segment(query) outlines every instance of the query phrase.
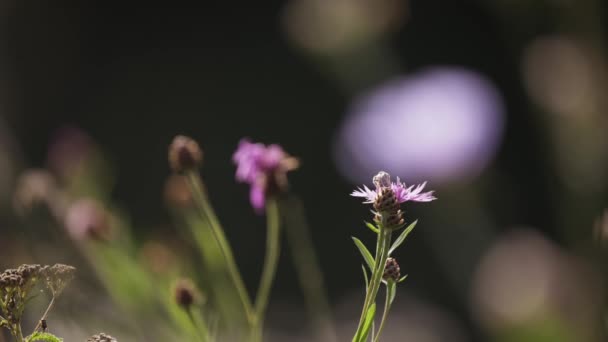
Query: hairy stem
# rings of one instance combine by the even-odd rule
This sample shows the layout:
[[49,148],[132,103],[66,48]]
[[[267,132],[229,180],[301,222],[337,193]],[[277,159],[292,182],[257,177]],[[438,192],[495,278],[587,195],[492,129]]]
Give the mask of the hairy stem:
[[253,309],[250,298],[239,271],[232,250],[215,214],[208,201],[202,189],[202,182],[197,172],[188,172],[187,177],[188,181],[193,193],[193,197],[203,216],[209,223],[214,236],[217,241],[226,262],[228,273],[236,288],[246,314],[251,325],[254,320],[255,322]]
[[265,312],[268,304],[269,296],[275,276],[280,253],[280,222],[278,206],[275,199],[269,199],[266,204],[267,220],[267,231],[266,252],[262,274],[256,298],[255,307],[255,326],[258,331],[256,338],[261,338]]

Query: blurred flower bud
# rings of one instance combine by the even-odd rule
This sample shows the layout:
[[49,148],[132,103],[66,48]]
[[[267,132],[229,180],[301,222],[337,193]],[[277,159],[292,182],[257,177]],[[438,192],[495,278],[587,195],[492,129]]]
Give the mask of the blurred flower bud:
[[197,142],[191,138],[183,135],[177,135],[174,139],[169,147],[168,159],[171,169],[175,172],[180,173],[198,168],[202,164],[203,153]]
[[99,334],[91,336],[92,337],[88,338],[86,342],[117,342],[117,340],[111,336],[103,333],[99,333]]
[[47,155],[47,162],[49,169],[62,179],[68,179],[72,177],[82,169],[88,157],[92,154],[95,149],[93,139],[80,129],[74,126],[65,126],[56,131],[50,143]]
[[65,216],[65,226],[70,237],[77,241],[81,241],[89,239],[102,240],[109,240],[111,233],[110,217],[101,203],[89,198],[85,198],[76,201],[69,207]]
[[184,309],[188,310],[193,304],[202,302],[202,296],[194,284],[191,280],[186,278],[182,278],[177,281],[174,287],[174,298],[177,304]]
[[23,215],[30,211],[39,205],[48,205],[53,200],[57,190],[56,180],[54,178],[48,171],[40,169],[32,169],[26,171],[18,178],[13,199],[14,208],[18,214]]
[[176,264],[176,257],[172,251],[164,244],[156,241],[146,241],[141,249],[139,257],[142,263],[155,274],[164,274],[171,270],[172,266]]

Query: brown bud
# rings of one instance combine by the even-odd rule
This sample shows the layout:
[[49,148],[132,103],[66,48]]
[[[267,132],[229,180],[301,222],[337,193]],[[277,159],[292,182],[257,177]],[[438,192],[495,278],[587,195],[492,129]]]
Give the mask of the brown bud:
[[404,224],[403,213],[400,209],[395,212],[391,213],[386,216],[384,224],[387,229],[391,229],[393,230],[401,228]]
[[184,309],[189,309],[191,305],[192,305],[200,300],[201,296],[199,292],[193,282],[189,279],[184,278],[177,281],[174,287],[174,297],[177,304]]
[[381,189],[379,194],[373,204],[375,210],[379,212],[393,212],[398,208],[399,204],[395,195],[394,191],[389,187],[385,187]]
[[386,262],[385,269],[383,275],[383,280],[387,280],[391,279],[395,281],[398,281],[400,277],[400,269],[399,265],[395,259],[393,258],[388,258]]
[[99,334],[91,336],[92,337],[88,338],[86,342],[117,342],[117,340],[111,336],[103,333],[99,333]]
[[171,169],[175,172],[179,172],[179,173],[198,168],[202,162],[203,154],[201,149],[196,141],[189,137],[181,135],[177,135],[169,147],[168,159]]

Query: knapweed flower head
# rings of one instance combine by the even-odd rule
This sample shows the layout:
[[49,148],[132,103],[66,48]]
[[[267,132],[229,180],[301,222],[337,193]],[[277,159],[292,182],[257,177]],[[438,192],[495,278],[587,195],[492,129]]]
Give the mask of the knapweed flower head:
[[389,174],[381,170],[377,175],[373,177],[373,182],[376,188],[373,190],[364,185],[358,188],[351,193],[351,196],[365,198],[364,203],[374,203],[378,198],[384,189],[390,188],[394,194],[397,203],[403,203],[408,201],[421,202],[429,202],[436,199],[433,194],[434,191],[422,192],[426,186],[426,182],[418,185],[412,185],[408,187],[397,177],[396,182],[392,182]]
[[260,143],[254,143],[245,138],[240,141],[237,149],[233,155],[233,162],[237,165],[236,178],[239,182],[250,184],[250,201],[252,206],[257,212],[261,212],[264,208],[267,197],[279,191],[285,190],[288,184],[286,175],[288,171],[296,170],[299,165],[299,161],[285,152],[281,146],[274,144],[266,146]]

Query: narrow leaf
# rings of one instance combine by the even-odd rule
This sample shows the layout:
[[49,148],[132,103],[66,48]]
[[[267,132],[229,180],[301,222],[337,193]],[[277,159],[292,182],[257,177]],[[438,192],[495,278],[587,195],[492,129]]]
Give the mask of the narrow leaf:
[[42,341],[45,342],[61,342],[64,340],[46,332],[36,332],[26,338],[25,341],[28,342]]
[[366,221],[364,221],[364,222],[366,226],[367,227],[375,233],[378,234],[380,231],[377,227],[373,225],[373,224]]
[[366,269],[364,265],[361,265],[362,267],[364,278],[365,280],[366,294],[368,290],[369,282],[368,277]]
[[405,275],[398,280],[398,283],[400,283],[404,281],[408,276],[407,274]]
[[413,222],[406,228],[403,231],[399,236],[394,242],[391,247],[388,254],[391,255],[393,251],[401,245],[405,240],[409,234],[414,228],[419,220],[417,220]]
[[371,271],[372,269],[373,271],[375,262],[373,256],[361,241],[355,237],[352,237],[353,240],[367,264]]
[[367,338],[369,334],[371,326],[373,324],[376,311],[376,305],[375,303],[371,305],[366,314],[362,331],[361,337],[359,341],[363,342],[367,341]]
[[390,306],[393,302],[396,295],[396,283],[394,280],[390,280],[387,284],[387,290],[389,298],[389,304]]

